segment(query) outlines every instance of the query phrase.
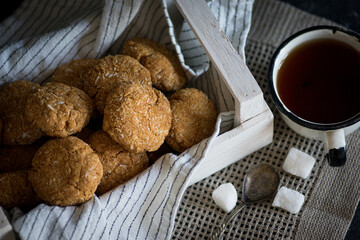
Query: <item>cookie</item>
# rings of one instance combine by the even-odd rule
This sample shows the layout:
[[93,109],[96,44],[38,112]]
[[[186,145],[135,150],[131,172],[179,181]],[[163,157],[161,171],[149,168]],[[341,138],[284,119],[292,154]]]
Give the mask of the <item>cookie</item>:
[[101,195],[122,184],[129,180],[144,170],[148,167],[148,158],[145,152],[138,153],[134,153],[127,151],[119,144],[113,141],[109,135],[104,131],[100,130],[92,134],[89,138],[89,144],[92,148],[98,155],[103,166],[103,176],[99,185],[96,191],[97,195]]
[[115,142],[120,143],[126,150],[134,152],[151,151],[157,150],[163,143],[165,138],[168,134],[171,124],[171,111],[169,102],[163,93],[149,86],[136,83],[132,84],[126,84],[120,85],[112,92],[108,95],[104,113],[103,130],[107,132]]
[[65,84],[69,86],[73,86],[78,88],[82,90],[84,90],[84,75],[91,66],[97,62],[97,60],[95,59],[81,59],[79,60],[73,60],[66,64],[59,66],[55,71],[50,80],[50,82],[57,82]]
[[3,143],[7,145],[26,145],[31,144],[35,142],[43,136],[44,134],[39,127],[27,119],[24,114],[17,114],[10,117],[4,119],[3,134]]
[[47,142],[37,151],[32,162],[32,167],[29,171],[29,179],[35,191],[42,200],[51,205],[67,206],[68,205],[76,205],[87,201],[92,197],[103,175],[103,168],[98,156],[89,145],[78,138],[70,135],[69,137],[54,139]]
[[39,84],[28,81],[20,80],[11,83],[7,85],[1,90],[0,95],[0,116],[5,117],[11,117],[11,116],[24,111],[24,106],[30,93],[35,92],[40,86]]
[[38,146],[34,144],[33,145],[29,145],[7,146],[2,146],[0,149],[0,171],[5,172],[11,172],[21,170],[27,170],[31,168],[31,166],[32,160],[35,154],[39,147],[40,146]]
[[29,95],[36,91],[41,85],[31,82],[22,80],[18,80],[4,87],[4,88],[0,93],[0,115],[3,119],[3,143],[7,145],[30,144],[34,142],[42,136],[44,135],[39,128],[25,117],[25,106]]
[[80,89],[60,83],[51,82],[46,84],[35,92],[29,95],[25,109],[26,117],[33,122],[48,136],[63,137],[71,135],[80,131],[89,122],[91,114],[92,114],[93,106],[91,98]]
[[39,203],[39,199],[33,189],[28,179],[28,173],[27,169],[22,171],[18,171],[0,174],[0,206],[8,209],[16,207],[23,208],[29,208],[33,207]]
[[175,91],[180,89],[184,87],[186,83],[186,77],[180,62],[176,54],[171,51],[164,46],[157,43],[151,40],[147,39],[139,38],[135,38],[124,43],[122,50],[122,53],[133,57],[136,59],[150,71],[153,86],[162,91]]
[[211,136],[213,132],[217,118],[217,111],[215,106],[205,94],[199,90],[194,88],[187,88],[178,91],[171,95],[169,99],[172,111],[172,124],[170,132],[166,139],[166,141],[170,147],[179,152],[182,152],[194,145],[198,143],[202,140]]
[[96,109],[102,114],[104,113],[104,110],[106,99],[110,91],[114,89],[118,84],[122,82],[137,83],[145,84],[151,86],[151,79],[149,71],[143,66],[135,59],[131,57],[123,55],[115,55],[113,56],[108,56],[101,59],[89,69],[86,75],[86,79],[84,87],[85,91],[90,97],[94,98],[95,104]]

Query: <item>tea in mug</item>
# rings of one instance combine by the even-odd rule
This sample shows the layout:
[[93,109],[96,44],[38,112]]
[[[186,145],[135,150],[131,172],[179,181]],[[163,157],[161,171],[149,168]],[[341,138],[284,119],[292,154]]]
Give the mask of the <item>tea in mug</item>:
[[354,48],[346,43],[331,39],[316,39],[304,43],[293,49],[285,59],[279,70],[277,78],[277,88],[280,99],[288,109],[301,118],[308,121],[318,123],[336,123],[344,121],[360,113],[360,53]]

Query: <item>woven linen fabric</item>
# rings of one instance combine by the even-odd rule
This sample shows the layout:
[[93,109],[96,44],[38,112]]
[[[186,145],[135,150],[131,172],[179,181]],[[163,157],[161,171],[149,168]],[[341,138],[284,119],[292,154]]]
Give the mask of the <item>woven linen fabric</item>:
[[[11,225],[21,239],[167,239],[171,237],[178,207],[192,175],[212,144],[213,137],[232,128],[234,115],[234,101],[225,85],[211,65],[204,51],[186,23],[175,26],[168,11],[168,1],[152,0],[135,1],[127,0],[104,1],[96,0],[25,0],[12,16],[0,24],[0,85],[3,86],[8,83],[21,79],[42,84],[49,79],[57,67],[74,59],[100,58],[110,54],[119,54],[124,41],[134,37],[145,37],[164,44],[177,53],[189,79],[193,79],[188,85],[202,89],[215,103],[220,113],[214,133],[211,137],[194,146],[178,156],[171,154],[164,155],[154,164],[141,174],[110,192],[100,197],[94,195],[88,202],[78,206],[59,207],[41,204],[25,214],[17,209],[12,210]],[[244,56],[245,41],[250,27],[253,1],[245,0],[235,0],[221,1],[215,0],[208,3],[218,20],[221,27],[232,41],[236,49]]]
[[[221,239],[268,239],[335,240],[344,239],[360,197],[360,146],[360,129],[347,136],[347,162],[345,166],[340,168],[332,168],[328,166],[325,156],[324,146],[322,142],[305,138],[297,134],[288,127],[281,118],[270,98],[267,85],[267,72],[271,57],[280,43],[292,34],[305,28],[316,25],[337,25],[327,20],[304,12],[287,4],[273,0],[258,0],[254,2],[251,27],[245,48],[247,64],[264,92],[264,96],[274,115],[274,134],[273,143],[246,157],[205,179],[187,188],[177,214],[172,239],[208,239],[215,228],[220,225],[226,214],[214,202],[211,197],[213,190],[221,184],[231,182],[237,190],[240,202],[243,180],[246,173],[254,166],[261,163],[271,164],[281,176],[280,185],[300,192],[305,195],[305,202],[298,214],[292,214],[282,209],[271,206],[273,198],[260,203],[247,206],[227,227]],[[314,157],[316,162],[309,177],[305,179],[291,175],[282,169],[282,165],[291,147],[294,147]]]

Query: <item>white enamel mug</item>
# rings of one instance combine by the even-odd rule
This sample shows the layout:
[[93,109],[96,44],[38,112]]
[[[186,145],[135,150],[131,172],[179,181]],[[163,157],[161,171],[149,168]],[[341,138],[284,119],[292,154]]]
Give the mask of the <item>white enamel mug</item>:
[[293,49],[307,41],[318,39],[333,39],[347,43],[360,52],[360,36],[356,33],[336,27],[330,26],[315,26],[300,31],[286,39],[278,48],[275,52],[271,60],[268,75],[268,84],[270,93],[273,101],[280,113],[282,118],[289,127],[296,132],[301,135],[308,138],[324,141],[328,162],[330,166],[343,166],[346,161],[346,147],[345,136],[356,130],[356,129],[360,127],[360,110],[357,114],[350,118],[340,122],[326,124],[322,123],[311,122],[296,115],[288,109],[281,99],[277,89],[277,82],[278,72],[285,59]]

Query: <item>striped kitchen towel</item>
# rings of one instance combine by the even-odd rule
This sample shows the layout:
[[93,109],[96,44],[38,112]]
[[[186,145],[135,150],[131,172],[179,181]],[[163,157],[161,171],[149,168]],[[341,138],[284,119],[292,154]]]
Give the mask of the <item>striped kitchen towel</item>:
[[[97,58],[120,52],[121,46],[125,40],[135,37],[149,38],[166,45],[177,53],[189,80],[189,85],[203,90],[215,103],[220,113],[213,136],[192,147],[178,156],[171,154],[164,155],[143,173],[112,191],[100,197],[95,196],[87,202],[79,206],[59,207],[41,204],[25,214],[16,209],[11,211],[11,225],[21,239],[170,239],[178,207],[191,175],[207,153],[207,149],[211,148],[214,137],[232,128],[234,113],[234,102],[229,91],[218,75],[189,26],[184,22],[171,1],[161,0],[24,0],[15,13],[0,24],[0,85],[21,79],[41,83],[46,82],[57,67],[74,59]],[[244,55],[245,42],[250,26],[253,0],[213,0],[208,3],[224,31],[240,54]]]

